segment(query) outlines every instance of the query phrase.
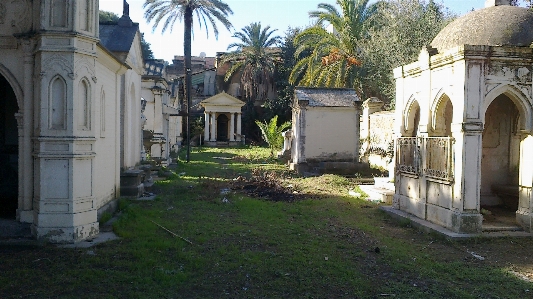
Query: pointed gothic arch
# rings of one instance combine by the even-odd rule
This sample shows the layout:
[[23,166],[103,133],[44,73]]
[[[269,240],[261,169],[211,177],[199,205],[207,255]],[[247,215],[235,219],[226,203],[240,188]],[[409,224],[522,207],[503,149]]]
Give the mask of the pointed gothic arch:
[[15,95],[19,109],[19,111],[21,111],[23,106],[23,102],[24,94],[23,90],[18,81],[8,68],[6,67],[1,63],[0,64],[0,76],[4,77],[7,81],[11,87]]
[[78,130],[90,130],[91,128],[91,85],[88,79],[84,77],[79,81],[78,98]]
[[501,84],[494,88],[486,95],[484,100],[482,104],[481,113],[481,121],[485,124],[485,117],[487,110],[493,101],[502,94],[507,96],[515,105],[519,112],[519,115],[517,121],[517,130],[525,131],[530,133],[533,132],[533,108],[530,100],[517,86],[509,84]]
[[67,107],[67,84],[63,77],[59,75],[55,75],[50,81],[49,89],[48,112],[48,128],[54,130],[62,130],[66,129]]
[[409,136],[413,137],[417,135],[419,120],[420,122],[420,106],[418,102],[414,96],[411,96],[405,106],[405,109],[403,113],[403,125],[404,129],[402,135]]
[[16,116],[19,110],[16,95],[14,90],[6,77],[0,75],[0,218],[15,218],[17,209],[20,208],[18,199],[20,190],[19,185],[19,175],[20,169],[19,164],[19,140],[18,135],[19,131]]
[[453,103],[450,97],[441,89],[434,100],[430,110],[431,116],[431,126],[432,136],[451,136],[451,125],[453,121]]

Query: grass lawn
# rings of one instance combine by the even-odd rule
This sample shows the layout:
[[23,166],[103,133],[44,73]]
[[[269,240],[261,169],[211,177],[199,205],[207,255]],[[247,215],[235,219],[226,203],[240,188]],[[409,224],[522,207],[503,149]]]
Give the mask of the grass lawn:
[[[268,159],[269,149],[253,147],[240,149],[193,148],[190,163],[180,163],[173,178],[158,182],[159,194],[155,201],[120,200],[121,216],[114,224],[114,231],[121,239],[85,249],[65,249],[50,245],[42,247],[20,246],[0,246],[0,298],[533,298],[533,239],[523,238],[480,239],[457,242],[450,242],[438,236],[419,232],[406,223],[396,223],[378,209],[378,205],[348,196],[348,190],[357,188],[352,179],[331,175],[308,178],[297,177],[281,165]],[[287,191],[284,198],[253,198],[248,194],[254,178],[256,185],[281,188]],[[228,189],[239,185],[239,190]]]

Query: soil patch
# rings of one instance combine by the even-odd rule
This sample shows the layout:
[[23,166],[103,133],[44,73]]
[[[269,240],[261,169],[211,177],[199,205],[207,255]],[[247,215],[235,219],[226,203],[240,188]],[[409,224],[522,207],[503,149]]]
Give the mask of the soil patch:
[[284,186],[281,180],[280,174],[273,172],[263,171],[259,169],[254,169],[252,172],[252,176],[248,178],[243,176],[239,176],[232,181],[231,188],[233,190],[243,192],[252,197],[273,201],[278,201],[291,202],[308,198],[310,197],[305,194],[303,194],[293,189],[291,185]]

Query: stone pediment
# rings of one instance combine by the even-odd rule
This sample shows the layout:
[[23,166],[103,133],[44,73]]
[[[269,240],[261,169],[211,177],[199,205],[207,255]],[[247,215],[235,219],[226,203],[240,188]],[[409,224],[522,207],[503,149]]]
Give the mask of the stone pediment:
[[245,105],[245,102],[242,101],[224,92],[223,92],[216,95],[206,99],[201,102],[200,105],[205,108],[205,111],[220,112],[231,112],[240,111],[241,107]]

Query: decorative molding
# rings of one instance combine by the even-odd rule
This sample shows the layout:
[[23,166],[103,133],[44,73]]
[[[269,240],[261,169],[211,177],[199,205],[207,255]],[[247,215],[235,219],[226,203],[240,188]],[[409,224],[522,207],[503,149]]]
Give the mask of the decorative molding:
[[529,81],[530,75],[529,77],[530,72],[528,68],[526,67],[521,67],[517,69],[516,74],[516,75],[518,79],[521,83],[525,83]]
[[78,75],[84,77],[92,78],[92,79],[96,84],[96,75],[94,63],[94,60],[90,61],[85,57],[83,57],[75,61],[75,68],[74,73],[75,77],[74,79],[78,77]]
[[45,75],[49,72],[43,71],[45,70],[54,69],[59,72],[59,71],[63,71],[63,75],[67,75],[72,79],[74,79],[74,75],[71,63],[64,57],[62,55],[58,54],[53,54],[53,55],[43,61],[42,66],[42,70],[44,70],[40,73]]

